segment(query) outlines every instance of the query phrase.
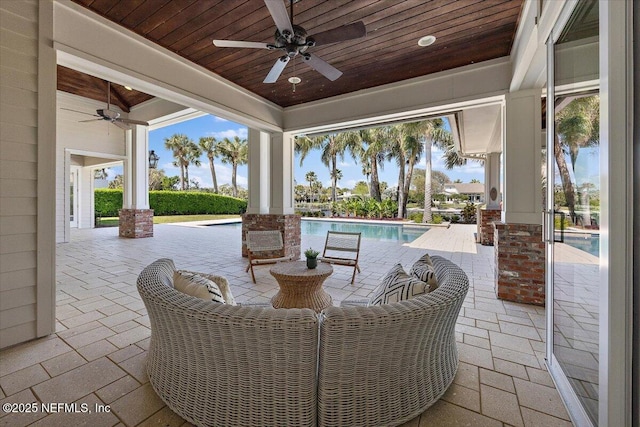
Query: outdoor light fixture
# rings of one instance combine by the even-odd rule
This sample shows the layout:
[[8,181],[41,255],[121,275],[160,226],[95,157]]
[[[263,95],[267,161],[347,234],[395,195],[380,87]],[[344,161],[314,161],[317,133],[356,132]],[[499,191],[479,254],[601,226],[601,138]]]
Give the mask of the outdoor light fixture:
[[293,76],[288,79],[289,83],[291,83],[293,87],[293,92],[295,92],[295,85],[301,83],[301,79],[300,78],[296,76]]
[[132,91],[132,88],[129,86],[124,86],[125,89],[129,91]]
[[96,169],[94,172],[94,179],[98,179],[100,180],[105,179],[107,178],[107,174],[105,169],[103,168],[101,169]]
[[159,156],[156,154],[155,154],[154,150],[151,150],[149,153],[149,159],[148,157],[149,163],[149,168],[152,169],[156,169],[159,160]]
[[430,46],[431,45],[436,41],[436,37],[432,35],[428,35],[423,37],[418,40],[418,45],[422,47]]

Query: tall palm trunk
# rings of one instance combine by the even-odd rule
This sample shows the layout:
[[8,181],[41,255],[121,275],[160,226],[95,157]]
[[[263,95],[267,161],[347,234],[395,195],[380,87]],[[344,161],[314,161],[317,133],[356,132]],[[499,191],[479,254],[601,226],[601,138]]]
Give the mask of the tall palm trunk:
[[[554,138],[554,154],[560,175],[566,202],[569,209],[571,219],[575,222],[575,190],[572,182],[570,176],[564,153],[563,151],[557,135]],[[550,179],[548,185],[552,185],[552,179]]]
[[217,178],[215,170],[214,162],[214,158],[213,154],[208,156],[209,159],[211,175],[212,175],[212,179],[214,191],[214,193],[218,193],[218,189]]
[[407,168],[407,172],[404,184],[403,193],[404,194],[403,201],[403,211],[406,218],[407,213],[408,193],[409,195],[410,186],[415,164],[415,157],[411,156],[408,163]]
[[378,174],[378,170],[377,159],[376,154],[372,155],[370,160],[371,162],[371,176],[370,191],[370,195],[375,201],[381,202],[381,197],[379,181]]
[[187,162],[186,161],[184,166],[185,172],[185,186],[187,190],[190,188],[189,175],[189,169],[188,171],[189,163]]
[[334,154],[331,159],[331,166],[332,192],[331,194],[332,198],[332,202],[336,203],[337,199],[336,191],[337,187],[337,156]]
[[404,194],[405,168],[405,160],[404,156],[401,152],[398,156],[399,169],[397,199],[398,205],[397,218],[404,218],[405,195]]
[[237,171],[237,162],[233,162],[232,165],[232,185],[233,197],[237,197],[238,196],[238,192],[236,179]]
[[186,189],[185,184],[185,171],[184,164],[182,161],[180,164],[180,184],[181,190],[185,190]]
[[428,223],[432,222],[432,218],[431,203],[432,195],[431,191],[432,187],[432,161],[431,157],[432,151],[432,143],[430,139],[426,139],[425,144],[425,158],[426,162],[425,171],[424,204],[423,223]]

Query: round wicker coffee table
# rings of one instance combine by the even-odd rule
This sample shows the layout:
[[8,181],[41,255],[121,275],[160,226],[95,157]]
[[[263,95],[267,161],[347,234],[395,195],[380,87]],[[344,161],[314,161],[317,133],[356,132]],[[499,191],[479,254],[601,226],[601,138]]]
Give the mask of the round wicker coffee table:
[[270,274],[276,278],[280,288],[279,292],[273,297],[271,301],[274,308],[309,308],[319,312],[332,305],[332,297],[322,288],[322,284],[327,277],[332,274],[333,270],[330,264],[319,262],[316,269],[308,269],[305,261],[295,261],[279,263],[270,268]]

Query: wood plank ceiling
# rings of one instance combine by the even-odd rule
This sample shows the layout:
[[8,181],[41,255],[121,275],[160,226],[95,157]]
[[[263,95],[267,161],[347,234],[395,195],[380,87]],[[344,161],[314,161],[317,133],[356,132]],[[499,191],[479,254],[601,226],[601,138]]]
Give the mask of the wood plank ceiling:
[[[305,28],[310,35],[362,20],[367,27],[367,36],[361,39],[309,48],[309,52],[320,57],[345,73],[333,83],[304,64],[299,56],[289,63],[275,85],[261,83],[282,52],[256,49],[220,48],[212,45],[212,39],[222,39],[273,43],[275,25],[263,1],[259,0],[72,0],[77,3],[187,59],[283,107],[294,105],[438,72],[509,55],[524,0],[297,0],[294,5],[294,23]],[[425,35],[435,35],[437,42],[429,47],[418,47],[417,40]],[[294,92],[287,79],[294,75],[303,79]]]

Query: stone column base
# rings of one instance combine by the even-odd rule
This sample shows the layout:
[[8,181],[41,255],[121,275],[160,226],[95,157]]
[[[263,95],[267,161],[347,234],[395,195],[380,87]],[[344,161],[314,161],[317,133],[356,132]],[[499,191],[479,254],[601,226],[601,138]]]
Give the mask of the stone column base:
[[129,238],[140,238],[153,237],[153,215],[154,211],[151,209],[121,209],[119,212],[119,236]]
[[279,230],[283,232],[284,249],[279,256],[291,256],[295,259],[299,259],[301,255],[301,216],[293,214],[244,214],[242,217],[242,256],[247,258],[246,241],[246,232],[249,230]]
[[501,210],[497,209],[488,209],[484,208],[479,210],[479,222],[480,226],[478,232],[479,232],[478,241],[481,244],[487,246],[494,246],[494,230],[493,223],[501,220]]
[[498,298],[515,302],[539,305],[545,305],[545,245],[542,241],[542,226],[534,224],[507,224],[500,222],[494,222],[494,242],[496,258],[496,293]]

